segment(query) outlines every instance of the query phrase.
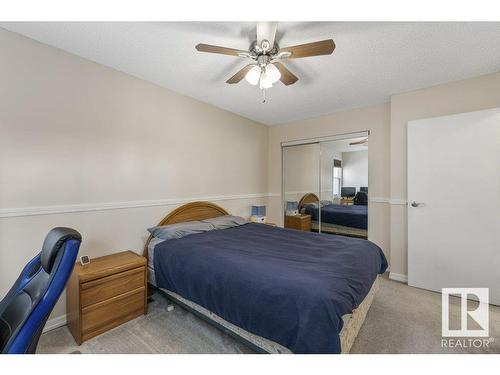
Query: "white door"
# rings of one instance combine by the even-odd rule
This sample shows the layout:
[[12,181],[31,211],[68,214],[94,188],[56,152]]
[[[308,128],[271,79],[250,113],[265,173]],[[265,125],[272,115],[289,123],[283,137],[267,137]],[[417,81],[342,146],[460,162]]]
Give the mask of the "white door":
[[408,122],[408,283],[413,286],[440,292],[443,287],[486,287],[490,289],[490,303],[500,305],[500,108]]

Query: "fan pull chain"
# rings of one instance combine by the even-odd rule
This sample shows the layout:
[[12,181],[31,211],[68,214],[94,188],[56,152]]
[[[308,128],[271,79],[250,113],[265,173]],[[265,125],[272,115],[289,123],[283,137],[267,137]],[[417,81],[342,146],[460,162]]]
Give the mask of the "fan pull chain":
[[264,89],[262,89],[262,103],[266,103],[266,90]]

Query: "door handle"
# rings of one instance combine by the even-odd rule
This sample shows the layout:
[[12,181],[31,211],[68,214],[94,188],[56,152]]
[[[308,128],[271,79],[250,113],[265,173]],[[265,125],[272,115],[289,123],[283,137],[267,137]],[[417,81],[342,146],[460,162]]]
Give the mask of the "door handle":
[[414,200],[411,204],[412,207],[418,207],[423,203],[419,203],[415,201]]

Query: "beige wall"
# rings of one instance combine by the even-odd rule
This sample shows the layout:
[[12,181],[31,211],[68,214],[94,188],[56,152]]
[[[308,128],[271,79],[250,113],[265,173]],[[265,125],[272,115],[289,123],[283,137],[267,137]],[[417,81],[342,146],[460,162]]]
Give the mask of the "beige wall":
[[348,111],[306,120],[299,121],[269,128],[269,167],[268,177],[270,193],[277,193],[269,199],[268,215],[270,220],[282,224],[281,205],[279,195],[281,191],[281,142],[317,137],[335,135],[370,130],[369,157],[369,181],[371,201],[369,205],[369,238],[376,243],[389,255],[389,209],[388,205],[389,191],[389,139],[390,107],[388,103],[376,106]]
[[407,136],[407,123],[412,120],[427,118],[500,107],[500,73],[497,73],[445,84],[411,92],[395,95],[391,99],[390,157],[390,195],[395,203],[391,205],[390,219],[391,223],[391,272],[407,276],[407,205],[398,203],[406,202],[407,192],[407,152],[406,148]]
[[318,143],[288,147],[284,149],[284,165],[283,170],[284,196],[286,201],[299,201],[305,192],[316,192],[318,195],[319,185],[319,176],[320,152]]
[[[0,273],[0,299],[12,284],[25,263],[37,253],[47,231],[54,226],[71,226],[79,230],[84,238],[80,253],[96,256],[128,249],[140,252],[146,237],[146,228],[157,223],[164,215],[175,207],[178,200],[209,196],[235,214],[249,216],[251,203],[265,203],[267,186],[267,127],[241,117],[23,37],[0,29],[0,218]],[[64,296],[52,316],[64,315]],[[31,216],[16,215],[20,208],[27,208]],[[38,215],[55,210],[64,211],[58,214]],[[65,209],[83,212],[64,213]],[[141,207],[131,208],[135,204]]]

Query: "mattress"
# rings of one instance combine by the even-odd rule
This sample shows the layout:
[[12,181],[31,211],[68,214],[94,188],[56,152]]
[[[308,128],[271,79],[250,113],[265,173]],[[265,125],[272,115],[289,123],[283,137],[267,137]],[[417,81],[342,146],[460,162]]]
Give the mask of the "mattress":
[[[243,226],[188,236],[182,239],[163,242],[156,241],[150,244],[149,258],[150,282],[199,306],[237,327],[297,353],[337,353],[341,352],[339,335],[345,323],[345,316],[358,307],[369,292],[378,274],[384,271],[388,264],[379,248],[368,241],[287,230],[256,224],[248,224]],[[284,352],[280,349],[272,352]],[[308,245],[311,251],[306,251]]]

